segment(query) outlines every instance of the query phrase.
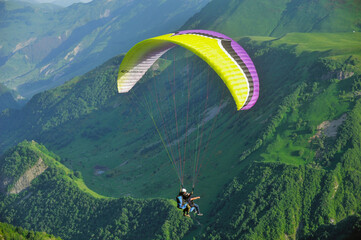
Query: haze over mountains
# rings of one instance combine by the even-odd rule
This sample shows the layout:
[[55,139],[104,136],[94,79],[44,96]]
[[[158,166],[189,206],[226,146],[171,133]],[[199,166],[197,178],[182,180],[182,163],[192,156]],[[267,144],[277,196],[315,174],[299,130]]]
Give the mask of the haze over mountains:
[[12,109],[16,109],[20,107],[20,105],[19,103],[21,99],[21,97],[13,91],[8,88],[2,84],[0,82],[0,111],[10,108]]
[[[0,114],[0,221],[10,223],[30,230],[45,231],[63,239],[301,239],[358,239],[361,235],[361,148],[361,64],[360,1],[261,1],[225,1],[213,0],[187,20],[180,29],[202,28],[223,32],[237,40],[250,55],[256,66],[261,82],[260,98],[253,109],[246,111],[236,112],[230,95],[219,77],[200,59],[186,51],[175,49],[163,56],[129,95],[118,94],[116,90],[116,75],[124,54],[111,58],[87,73],[71,79],[62,85],[35,95],[21,110],[7,109]],[[164,97],[177,85],[177,103],[180,129],[185,127],[187,99],[183,85],[189,77],[186,72],[191,72],[193,104],[201,106],[191,113],[195,116],[205,116],[211,112],[219,113],[205,123],[198,119],[192,122],[194,128],[203,124],[205,134],[213,133],[203,154],[204,164],[195,189],[201,198],[198,202],[205,215],[201,218],[184,219],[172,200],[179,187],[179,183],[160,141],[149,115],[136,96],[151,100],[155,84]],[[90,45],[98,46],[107,35],[103,30]],[[195,148],[197,130],[189,134],[190,148]],[[165,125],[175,128],[172,111],[165,119]],[[159,104],[160,109],[170,109],[166,96]],[[103,23],[112,30],[113,23],[95,21],[102,30]],[[109,42],[104,41],[100,52],[107,52]],[[147,38],[149,32],[145,31],[133,38]],[[186,179],[190,188],[190,168],[188,164]],[[23,178],[32,180],[30,186],[21,184]],[[170,75],[174,77],[174,87],[170,82]],[[110,36],[123,33],[116,33],[109,30]],[[135,10],[141,7],[134,3]]]
[[[359,1],[348,1],[344,3],[337,1],[268,1],[256,3],[249,1],[213,1],[202,12],[196,13],[210,0],[178,1],[147,1],[140,4],[133,1],[113,1],[98,0],[85,4],[78,4],[65,8],[58,9],[53,5],[42,4],[30,5],[21,4],[15,1],[7,1],[0,3],[3,14],[1,30],[4,34],[0,54],[0,69],[2,73],[0,81],[11,88],[17,88],[20,93],[28,98],[40,91],[59,85],[74,76],[82,74],[117,54],[127,51],[133,44],[145,38],[177,30],[189,18],[183,28],[206,28],[220,31],[236,36],[249,35],[280,36],[288,32],[340,32],[359,30],[360,24],[357,13],[361,11]],[[195,13],[194,19],[189,19]],[[262,20],[267,17],[266,23]],[[260,18],[261,13],[265,18]],[[242,27],[236,26],[242,23]],[[303,23],[300,27],[299,21]]]

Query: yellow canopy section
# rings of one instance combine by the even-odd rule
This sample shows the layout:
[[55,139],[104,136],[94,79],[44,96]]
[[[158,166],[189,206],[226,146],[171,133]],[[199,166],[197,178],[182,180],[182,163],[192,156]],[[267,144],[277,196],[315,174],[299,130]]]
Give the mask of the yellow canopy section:
[[250,74],[245,74],[245,70],[235,59],[234,52],[226,51],[224,41],[229,42],[234,40],[221,38],[220,37],[195,34],[175,34],[171,33],[142,41],[135,45],[125,56],[120,66],[117,83],[119,92],[122,93],[129,91],[159,57],[171,48],[177,45],[181,46],[191,51],[208,63],[225,83],[232,95],[237,106],[237,110],[240,110],[246,103],[251,91],[253,91],[253,84],[250,88]]

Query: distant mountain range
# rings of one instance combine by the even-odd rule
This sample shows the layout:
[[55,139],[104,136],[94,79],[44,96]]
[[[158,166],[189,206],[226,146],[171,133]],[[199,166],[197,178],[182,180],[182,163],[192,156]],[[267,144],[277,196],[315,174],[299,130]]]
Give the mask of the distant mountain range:
[[177,30],[187,21],[181,29],[200,28],[216,30],[234,37],[249,35],[280,36],[288,32],[346,32],[359,31],[361,27],[361,21],[358,14],[361,10],[357,1],[348,0],[344,2],[324,0],[318,1],[274,0],[270,1],[232,0],[214,0],[202,9],[210,0],[179,1],[173,0],[162,1],[158,0],[145,1],[140,4],[136,1],[107,0],[95,0],[86,4],[78,3],[66,8],[58,8],[53,4],[35,4],[13,1],[0,2],[0,8],[3,18],[0,31],[7,34],[2,35],[2,42],[0,48],[0,81],[12,89],[17,89],[20,94],[28,98],[41,91],[58,85],[97,66],[111,57],[126,51],[135,43],[145,38]]
[[111,57],[126,51],[135,43],[145,38],[162,34],[176,30],[190,17],[204,6],[210,0],[197,0],[185,1],[169,0],[165,1],[159,0],[151,0],[142,2],[117,0],[110,1],[104,0],[95,0],[86,4],[78,3],[65,8],[60,8],[50,4],[33,4],[16,1],[6,1],[0,2],[0,10],[2,17],[0,28],[2,41],[0,47],[0,82],[13,89],[17,89],[20,94],[26,97],[31,97],[36,93],[59,85],[75,76],[80,75],[102,63]]
[[231,36],[270,36],[279,37],[291,32],[346,32],[361,31],[361,21],[360,16],[361,6],[360,1],[348,0],[343,1],[331,0],[318,0],[320,1],[306,0],[302,1],[294,0],[213,0],[198,13],[188,20],[182,29],[211,29],[222,32]]
[[71,5],[75,3],[80,3],[78,2],[86,3],[91,1],[93,0],[22,0],[25,1],[33,3],[49,3],[57,5],[64,7],[70,6]]

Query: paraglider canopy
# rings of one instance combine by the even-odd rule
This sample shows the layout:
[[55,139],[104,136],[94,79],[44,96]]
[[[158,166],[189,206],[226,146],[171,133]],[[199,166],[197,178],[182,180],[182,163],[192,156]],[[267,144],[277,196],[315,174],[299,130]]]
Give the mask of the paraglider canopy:
[[142,77],[158,58],[170,49],[177,45],[181,46],[191,51],[208,63],[224,82],[229,90],[237,106],[237,110],[243,110],[250,109],[257,101],[259,94],[259,79],[254,64],[244,49],[235,41],[223,34],[212,31],[204,30],[185,30],[148,39],[138,43],[126,54],[120,66],[117,83],[119,93],[124,93],[129,91]]
[[[259,94],[259,79],[254,64],[244,49],[235,41],[223,34],[206,30],[185,30],[148,39],[138,43],[127,52],[120,66],[118,76],[117,85],[119,94],[129,92],[159,58],[169,50],[176,46],[180,46],[194,53],[206,62],[216,73],[222,79],[233,98],[238,110],[250,109],[257,101]],[[209,87],[209,67],[207,77],[202,77],[206,84],[197,78],[201,93],[206,93],[204,99],[204,109],[195,107],[196,111],[190,111],[191,89],[198,90],[192,84],[193,69],[198,67],[192,64],[192,74],[189,75],[187,62],[187,77],[178,77],[176,82],[175,63],[173,70],[173,80],[163,86],[165,91],[160,94],[148,88],[146,92],[150,97],[143,95],[143,103],[155,127],[167,155],[179,178],[180,184],[183,188],[186,159],[193,160],[193,190],[202,164],[202,160],[208,148],[217,117],[208,117],[207,110]],[[180,117],[177,113],[176,95],[183,90],[175,84],[188,81],[186,98],[188,98],[188,104],[184,104],[182,109],[184,114]],[[164,110],[169,106],[174,107],[174,113],[163,114],[162,109],[159,105],[159,101],[166,101]],[[158,114],[153,113],[151,104],[152,94],[155,100],[155,104]],[[213,118],[214,119],[209,131],[204,131],[206,123]],[[175,125],[168,124],[173,116]],[[221,100],[217,109],[221,109],[223,105]],[[154,81],[154,90],[156,90],[156,81]],[[133,90],[134,98],[138,98]],[[184,188],[181,192],[187,192]],[[162,121],[157,122],[156,118]],[[209,136],[203,138],[206,134]],[[197,103],[201,102],[196,99]]]

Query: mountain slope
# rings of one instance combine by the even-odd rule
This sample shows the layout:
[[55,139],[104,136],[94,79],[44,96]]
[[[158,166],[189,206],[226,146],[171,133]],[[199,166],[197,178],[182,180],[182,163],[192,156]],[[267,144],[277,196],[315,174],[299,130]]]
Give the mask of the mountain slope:
[[29,231],[25,230],[20,227],[16,227],[9,224],[4,223],[0,223],[0,239],[8,240],[13,239],[19,239],[24,240],[28,239],[47,240],[61,240],[61,239],[45,233]]
[[[264,161],[278,161],[300,165],[310,164],[317,149],[309,148],[308,139],[316,134],[318,125],[324,121],[337,119],[343,114],[351,109],[353,99],[357,97],[357,87],[360,51],[357,46],[360,34],[334,34],[330,40],[328,34],[290,34],[278,40],[265,38],[244,38],[240,42],[254,57],[262,81],[261,98],[253,110],[235,114],[232,104],[228,104],[219,115],[205,157],[207,163],[204,167],[204,174],[199,182],[199,189],[207,189],[208,184],[214,187],[213,196],[244,167],[248,165],[252,158],[246,158],[266,142],[270,146],[261,150]],[[130,194],[137,197],[172,196],[177,185],[177,179],[167,162],[165,153],[147,112],[130,96],[117,95],[115,85],[116,74],[121,60],[121,56],[109,61],[97,69],[62,86],[35,96],[22,111],[14,111],[1,116],[2,135],[1,139],[2,149],[25,138],[34,138],[44,143],[63,157],[64,164],[83,173],[86,182],[96,191],[106,195],[115,196]],[[140,96],[153,86],[152,77],[153,73],[160,82],[167,83],[169,73],[176,65],[178,80],[182,79],[187,60],[180,60],[170,66],[165,59],[159,63],[166,67],[162,72],[152,71],[147,75],[143,84],[139,84],[135,93]],[[193,57],[187,61],[195,61],[198,69],[194,74],[197,84],[194,89],[203,89],[193,96],[200,105],[204,104],[204,82],[208,73],[205,64]],[[209,95],[218,100],[217,91],[222,92],[224,88],[215,73],[209,72],[215,91]],[[288,118],[285,130],[280,131],[280,138],[275,135],[276,129],[291,111],[293,116]],[[344,79],[352,74],[353,77],[339,83],[332,83],[330,79]],[[338,107],[322,109],[316,107],[332,105]],[[96,174],[97,169],[105,169],[105,174]],[[216,102],[208,105],[209,109],[220,104]],[[153,192],[146,191],[151,186],[157,186]],[[323,114],[316,116],[307,108]],[[184,104],[186,99],[181,97],[178,104]],[[236,160],[240,157],[247,160],[241,163]],[[345,92],[338,96],[337,88]],[[315,39],[319,39],[322,44],[317,45]],[[209,132],[213,122],[207,124]],[[321,92],[325,92],[318,98],[314,97]],[[296,152],[305,149],[301,156]],[[237,166],[241,164],[230,171],[228,166]],[[292,104],[301,108],[293,110]],[[341,39],[348,42],[347,46],[342,43]],[[162,108],[166,108],[167,102],[163,102]],[[211,197],[201,201],[211,201]],[[139,134],[133,134],[135,128]],[[174,124],[170,119],[167,124]],[[298,132],[295,127],[303,129]],[[308,98],[308,103],[302,103]],[[291,141],[296,143],[286,145]],[[228,100],[230,95],[223,98]],[[339,98],[344,100],[338,103]],[[253,127],[247,128],[250,123]],[[353,43],[355,47],[349,48]]]
[[344,163],[339,164],[337,168],[329,171],[307,167],[297,167],[276,163],[258,163],[252,165],[232,181],[225,189],[215,206],[211,216],[215,221],[209,225],[203,238],[208,239],[285,239],[343,239],[357,239],[361,236],[360,217],[360,205],[357,199],[361,199],[360,192],[354,190],[360,187],[360,173],[350,169],[343,170]]
[[[59,236],[63,239],[168,239],[180,239],[189,228],[191,220],[183,219],[180,211],[174,207],[176,202],[162,199],[140,200],[129,198],[111,199],[92,194],[84,185],[82,191],[79,187],[82,181],[80,173],[74,173],[56,161],[53,157],[58,157],[50,152],[44,147],[34,142],[24,142],[6,152],[0,159],[1,166],[2,176],[6,178],[10,177],[9,173],[14,173],[18,169],[13,166],[9,160],[16,156],[21,162],[31,157],[37,159],[41,158],[48,167],[45,171],[31,182],[31,186],[14,195],[10,192],[0,194],[0,220],[29,229],[51,233]],[[20,178],[19,173],[15,173],[15,177]]]
[[[332,228],[337,229],[334,225],[339,223],[344,227],[334,231],[332,237],[339,235],[341,240],[349,234],[359,237],[361,233],[361,229],[359,224],[361,207],[358,201],[361,197],[359,189],[361,175],[359,170],[361,166],[359,161],[355,161],[359,156],[360,125],[361,103],[359,97],[352,110],[348,114],[347,119],[341,128],[336,138],[325,136],[323,140],[324,147],[318,148],[319,155],[314,157],[312,163],[305,166],[295,167],[292,163],[291,154],[288,159],[276,160],[276,163],[259,163],[253,164],[230,183],[213,211],[214,217],[219,220],[210,226],[208,234],[213,237],[217,236],[222,239],[247,238],[254,238],[281,239],[286,234],[288,238],[307,239],[316,239],[321,232],[325,237]],[[277,135],[281,135],[286,121],[278,127]],[[262,161],[262,154],[255,153],[252,157]],[[235,224],[228,224],[222,225],[223,218]],[[351,224],[347,228],[341,221],[345,220]],[[298,139],[288,141],[290,145],[294,144]],[[357,218],[345,218],[356,214]],[[292,117],[292,113],[285,117]],[[320,231],[322,225],[324,232]],[[272,153],[277,153],[277,148]],[[305,153],[308,148],[304,148]],[[278,156],[283,156],[279,152]]]
[[349,32],[361,30],[360,10],[361,2],[358,0],[336,1],[324,0],[317,1],[309,0],[305,1],[295,0],[273,0],[269,1],[265,0],[214,0],[204,7],[200,12],[196,14],[186,22],[182,29],[206,29],[218,31],[230,36],[272,36],[279,37],[287,33],[294,32]]
[[[250,238],[281,239],[285,236],[292,239],[346,239],[356,239],[361,236],[360,217],[361,208],[359,199],[361,199],[360,184],[360,173],[361,165],[359,160],[360,150],[360,127],[361,101],[359,97],[338,133],[336,137],[324,135],[318,144],[313,143],[308,148],[316,147],[318,154],[312,158],[313,163],[303,166],[295,167],[290,156],[286,159],[277,160],[273,163],[267,163],[259,162],[251,165],[227,186],[213,211],[213,217],[218,220],[212,224],[207,231],[207,238],[232,239],[236,238],[245,239]],[[278,127],[277,136],[283,136],[282,132],[287,129],[287,119]],[[260,151],[250,156],[260,162],[265,151]],[[290,149],[300,139],[288,140]],[[293,113],[289,113],[285,118],[292,118]],[[273,147],[273,153],[277,153],[277,147]],[[285,153],[276,154],[281,157]],[[306,146],[304,152],[308,151]],[[308,156],[300,156],[304,158]]]
[[173,0],[162,1],[158,0],[147,1],[141,4],[135,1],[126,1],[118,0],[112,1],[96,0],[86,4],[78,3],[65,8],[55,9],[50,7],[46,8],[41,4],[33,5],[26,3],[8,1],[2,2],[0,8],[3,13],[3,18],[0,31],[5,33],[0,50],[0,70],[2,74],[0,81],[11,88],[18,88],[20,93],[28,98],[41,91],[59,85],[75,76],[83,74],[111,57],[126,51],[137,42],[145,38],[162,34],[173,31],[181,26],[184,22],[204,5],[208,0],[177,1]]

